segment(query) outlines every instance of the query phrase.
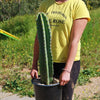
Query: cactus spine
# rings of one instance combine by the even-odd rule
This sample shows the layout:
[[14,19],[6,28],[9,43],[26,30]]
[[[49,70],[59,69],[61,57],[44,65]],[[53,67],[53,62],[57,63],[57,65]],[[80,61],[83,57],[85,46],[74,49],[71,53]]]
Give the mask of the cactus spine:
[[52,61],[51,46],[51,32],[49,23],[47,18],[45,14],[43,13],[39,13],[37,19],[37,30],[38,34],[39,46],[39,56],[40,70],[40,74],[42,83],[49,85],[51,82],[52,84],[53,78],[53,65]]

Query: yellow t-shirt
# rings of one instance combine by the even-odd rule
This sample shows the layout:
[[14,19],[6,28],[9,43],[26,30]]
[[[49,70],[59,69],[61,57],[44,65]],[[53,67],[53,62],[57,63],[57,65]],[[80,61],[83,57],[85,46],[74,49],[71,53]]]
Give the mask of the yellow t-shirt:
[[[81,18],[88,18],[86,19],[90,20],[90,16],[87,8],[85,4],[82,0],[69,0],[63,3],[59,4],[54,0],[44,0],[41,4],[39,10],[39,12],[43,12],[47,14],[50,24],[51,30],[51,46],[53,58],[53,62],[64,63],[66,62],[68,56],[68,52],[70,40],[69,41],[70,37],[70,34],[73,22],[73,20]],[[81,44],[79,41],[77,52],[75,59],[75,61],[80,60],[80,48]]]

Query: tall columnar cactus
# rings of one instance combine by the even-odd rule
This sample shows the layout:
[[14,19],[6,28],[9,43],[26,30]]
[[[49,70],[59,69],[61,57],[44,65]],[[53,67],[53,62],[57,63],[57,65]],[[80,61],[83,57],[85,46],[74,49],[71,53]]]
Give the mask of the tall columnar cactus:
[[49,23],[47,18],[45,14],[43,13],[39,13],[37,19],[37,30],[38,34],[39,46],[39,60],[40,66],[39,64],[40,68],[40,74],[42,83],[49,85],[51,82],[52,84],[53,78],[53,64],[52,60],[51,47],[51,32]]

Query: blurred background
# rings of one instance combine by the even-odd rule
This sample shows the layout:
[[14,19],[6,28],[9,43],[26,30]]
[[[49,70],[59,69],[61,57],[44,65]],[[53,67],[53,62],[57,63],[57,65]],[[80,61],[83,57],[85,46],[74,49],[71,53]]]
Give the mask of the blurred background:
[[[11,92],[25,96],[33,97],[34,95],[33,87],[31,81],[30,73],[32,65],[33,55],[33,46],[36,33],[36,18],[37,10],[42,0],[0,0],[0,29],[2,29],[20,38],[20,41],[17,41],[5,36],[2,34],[0,34],[0,86],[2,86],[3,91]],[[85,30],[81,40],[82,45],[81,52],[81,70],[77,85],[84,85],[91,82],[90,79],[92,77],[100,77],[100,0],[84,0],[90,12],[91,20],[88,24]],[[94,95],[92,98],[96,97],[96,100],[100,100],[100,95]],[[86,100],[90,100],[88,99],[83,99]]]

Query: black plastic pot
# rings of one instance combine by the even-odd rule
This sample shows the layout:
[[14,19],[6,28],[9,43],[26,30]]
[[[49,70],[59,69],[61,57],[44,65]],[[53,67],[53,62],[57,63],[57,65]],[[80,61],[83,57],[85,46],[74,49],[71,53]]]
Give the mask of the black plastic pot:
[[62,100],[62,88],[59,84],[59,83],[54,84],[50,85],[45,85],[41,84],[39,80],[35,79],[32,79],[32,83],[34,84],[35,95],[35,99],[38,100]]

